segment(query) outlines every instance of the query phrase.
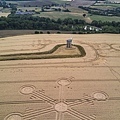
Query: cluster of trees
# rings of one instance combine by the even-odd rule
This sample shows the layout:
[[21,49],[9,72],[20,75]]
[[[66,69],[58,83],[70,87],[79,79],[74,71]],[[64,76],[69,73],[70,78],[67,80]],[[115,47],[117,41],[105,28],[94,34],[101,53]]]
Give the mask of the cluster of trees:
[[[38,31],[33,32],[36,34],[43,34],[43,31],[38,32],[40,31]],[[47,34],[50,34],[50,31],[47,31]],[[58,31],[57,33],[59,33]]]
[[78,7],[84,10],[88,11],[88,13],[98,15],[111,16],[120,16],[120,7],[118,7],[113,9],[101,10],[103,9],[93,8],[80,6]]
[[7,8],[9,7],[9,3],[8,5],[5,1],[0,1],[0,7]]
[[67,8],[65,7],[69,4],[64,3],[66,4],[53,4],[47,5],[43,5],[41,9],[42,12],[47,12],[48,10],[51,11],[49,10],[54,11],[62,12],[60,11],[65,12],[72,12]]
[[[68,31],[81,31],[81,33],[82,33],[86,32],[84,29],[84,28],[86,25],[100,27],[98,28],[102,28],[102,31],[97,31],[98,32],[107,32],[120,33],[120,22],[106,22],[98,21],[94,21],[91,23],[87,23],[83,20],[69,18],[61,19],[60,18],[56,20],[48,18],[40,17],[35,17],[28,15],[10,15],[7,17],[0,17],[0,30],[12,29],[15,30],[15,29],[17,30],[24,29],[25,30],[29,29],[34,30],[32,29],[43,30],[51,30]],[[90,29],[89,31],[86,31],[89,33],[90,33]],[[96,32],[96,31],[92,31],[92,33]]]
[[11,16],[11,15],[7,17],[1,17],[0,20],[0,29],[32,29],[47,30],[64,30],[69,31],[75,28],[75,30],[77,26],[80,27],[78,26],[82,26],[86,24],[84,20],[80,20],[76,19],[73,20],[72,18],[67,18],[63,20],[61,19],[56,20],[48,18],[40,17],[35,17],[28,15],[15,15]]
[[9,3],[8,5],[5,1],[1,2],[3,1],[0,1],[0,7],[7,8],[11,8],[11,13],[15,13],[17,9],[16,4]]
[[9,3],[9,4],[4,1],[0,1],[0,7],[7,8],[11,8],[16,6],[18,4]]
[[102,32],[109,33],[120,33],[120,22],[116,22],[114,21],[110,22],[108,21],[104,22],[100,21],[92,21],[91,25],[94,26],[102,28]]

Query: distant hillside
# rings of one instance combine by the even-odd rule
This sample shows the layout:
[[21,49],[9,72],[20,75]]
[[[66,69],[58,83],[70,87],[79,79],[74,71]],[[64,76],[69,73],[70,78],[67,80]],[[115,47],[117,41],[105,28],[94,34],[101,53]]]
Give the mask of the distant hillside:
[[34,1],[25,2],[21,2],[21,5],[24,6],[37,6],[42,7],[40,6],[53,4],[56,2],[54,2],[51,0],[52,1],[48,0],[39,0],[41,1],[37,0],[32,0]]
[[96,0],[4,0],[7,1],[12,1],[17,2],[20,4],[18,5],[27,6],[39,6],[40,7],[44,5],[57,4],[58,2],[58,4],[62,3],[60,4],[65,3],[69,3],[73,6],[86,5],[93,5],[91,4],[95,3]]
[[4,0],[7,1],[12,1],[17,2],[20,4],[18,5],[29,7],[27,6],[31,6],[36,7],[36,6],[40,7],[44,5],[57,4],[69,3],[68,2],[72,5],[70,6],[79,6],[86,5],[87,6],[88,5],[89,6],[93,4],[97,1],[101,1],[114,2],[120,2],[120,0]]
[[71,6],[75,6],[86,5],[91,5],[95,3],[97,1],[95,0],[74,0],[72,1],[73,0],[69,1],[65,0],[67,1],[63,0],[31,0],[30,2],[26,1],[28,2],[21,2],[22,7],[23,5],[28,6],[40,6],[53,4],[58,3],[58,4],[62,3],[60,4],[69,2],[71,5]]
[[70,5],[75,6],[87,5],[91,5],[95,3],[97,1],[95,0],[75,0],[70,3],[72,4]]

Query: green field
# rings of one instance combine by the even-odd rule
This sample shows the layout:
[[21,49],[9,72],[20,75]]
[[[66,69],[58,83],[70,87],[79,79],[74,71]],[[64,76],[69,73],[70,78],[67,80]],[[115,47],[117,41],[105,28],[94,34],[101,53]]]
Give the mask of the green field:
[[102,3],[99,3],[95,4],[90,7],[95,8],[106,9],[104,8],[108,9],[111,8],[109,9],[113,8],[120,7],[120,3],[118,4],[106,4]]
[[114,16],[107,16],[95,15],[91,15],[93,16],[89,16],[92,20],[96,20],[99,21],[100,20],[104,22],[107,21],[112,22],[113,21],[120,22],[120,17]]
[[80,19],[84,19],[81,13],[77,13],[67,12],[41,12],[40,15],[37,14],[33,16],[47,17],[51,18],[57,20],[55,19],[61,18],[62,19],[67,18]]
[[40,12],[41,8],[39,7],[17,7],[17,10],[21,9],[23,11],[29,10],[27,11],[32,10],[37,10],[35,11],[39,10]]
[[120,2],[120,0],[107,0],[110,2]]
[[117,7],[111,6],[99,5],[94,5],[89,8],[95,8],[103,10],[108,10],[106,9],[112,10],[112,9]]
[[118,4],[107,4],[107,6],[118,7],[120,7],[120,3]]
[[79,8],[75,7],[72,7],[68,6],[67,9],[68,9],[72,12],[58,12],[54,11],[46,12],[41,12],[40,14],[36,14],[32,16],[46,17],[50,17],[49,18],[57,20],[59,18],[63,19],[67,18],[80,19],[85,20],[87,22],[92,22],[86,17],[85,19],[83,16],[84,12],[86,15],[88,12]]
[[[54,2],[58,4],[66,3],[66,1],[60,0],[51,0],[51,2]],[[42,1],[44,0],[39,0]]]
[[0,11],[0,17],[5,16],[3,17],[7,17],[10,13],[1,13]]
[[1,12],[6,13],[10,13],[11,9],[12,8],[5,8],[1,10]]
[[2,8],[4,7],[0,7],[0,10],[4,9]]
[[[36,14],[32,16],[46,17],[50,17],[49,18],[57,20],[59,18],[63,19],[67,18],[80,19],[84,20],[89,23],[93,20],[109,21],[114,21],[118,22],[120,21],[120,17],[115,16],[111,17],[113,16],[107,16],[95,15],[91,15],[93,16],[88,15],[88,12],[79,8],[76,6],[67,6],[66,8],[70,10],[72,12],[58,12],[51,10],[53,11],[47,12],[41,12],[40,14]],[[28,2],[33,2],[31,1],[7,1],[7,3],[15,3],[15,4],[17,3],[18,4],[17,8],[18,10],[20,9],[24,11],[26,10],[30,11],[29,10],[41,11],[41,7],[23,7],[23,5],[24,4],[20,5],[21,3],[25,3],[27,5]],[[107,4],[101,3],[97,3],[93,5],[92,4],[91,8],[98,8],[103,10],[112,9],[118,7],[120,7],[120,4]],[[59,0],[50,0],[50,4],[51,4],[51,2],[60,4],[65,3],[70,3],[70,2],[66,0],[67,1]],[[0,7],[0,10],[2,13],[10,13],[11,9],[9,8],[2,9],[2,7]],[[45,3],[49,4],[46,0],[38,0],[38,2],[43,2],[45,5]],[[85,19],[83,16],[84,12],[87,16]],[[0,14],[0,16],[2,16],[5,14]],[[61,9],[63,9],[62,6]],[[7,16],[6,14],[4,15]]]

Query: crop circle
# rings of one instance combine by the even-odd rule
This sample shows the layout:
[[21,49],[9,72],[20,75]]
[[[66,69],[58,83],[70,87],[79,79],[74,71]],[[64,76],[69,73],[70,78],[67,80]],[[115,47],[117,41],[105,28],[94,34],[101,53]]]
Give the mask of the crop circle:
[[3,119],[6,120],[23,120],[22,117],[23,116],[19,113],[12,113],[8,115]]
[[100,49],[105,50],[110,50],[110,46],[107,44],[100,44],[99,47]]
[[25,85],[20,88],[20,93],[24,94],[28,95],[26,94],[31,94],[35,89],[36,88],[32,85]]
[[68,79],[66,78],[62,78],[56,82],[58,83],[58,84],[62,86],[66,86],[70,84],[72,82]]
[[120,51],[120,44],[113,44],[112,47],[114,49]]
[[55,110],[59,112],[62,112],[67,111],[67,105],[66,104],[61,102],[61,103],[56,104],[55,106]]
[[96,100],[100,101],[104,101],[109,98],[108,97],[108,96],[105,92],[99,91],[94,93],[93,92],[93,96]]

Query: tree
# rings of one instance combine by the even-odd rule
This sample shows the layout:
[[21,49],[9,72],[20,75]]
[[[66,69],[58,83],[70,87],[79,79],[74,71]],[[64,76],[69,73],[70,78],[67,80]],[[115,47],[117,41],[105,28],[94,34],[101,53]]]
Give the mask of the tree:
[[62,32],[58,31],[57,34],[60,34]]
[[62,22],[62,21],[59,17],[57,20],[58,25],[59,24],[63,23]]
[[50,34],[50,31],[47,31],[47,34]]
[[40,34],[43,34],[42,30],[41,32],[40,30]]
[[45,11],[43,6],[41,9],[42,13],[43,12]]
[[6,29],[8,25],[9,24],[5,21],[0,21],[0,30]]
[[72,12],[68,9],[64,9],[66,10],[63,10],[63,12]]
[[35,31],[35,34],[39,34],[39,31]]
[[86,14],[83,14],[83,17],[86,17]]
[[73,34],[77,34],[74,30],[72,33]]

